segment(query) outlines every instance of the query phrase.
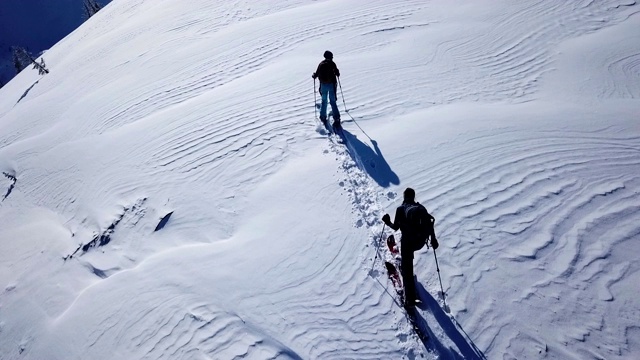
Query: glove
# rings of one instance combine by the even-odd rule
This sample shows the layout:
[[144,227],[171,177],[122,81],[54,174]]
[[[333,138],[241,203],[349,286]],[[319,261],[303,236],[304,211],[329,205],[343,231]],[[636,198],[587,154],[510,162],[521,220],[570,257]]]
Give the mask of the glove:
[[316,73],[313,73],[312,76],[313,79],[315,80],[317,77]]
[[435,251],[439,246],[439,245],[438,241],[434,238],[432,238],[431,241],[431,245]]
[[382,218],[382,220],[385,224],[389,224],[390,222],[390,218],[389,214],[385,214]]

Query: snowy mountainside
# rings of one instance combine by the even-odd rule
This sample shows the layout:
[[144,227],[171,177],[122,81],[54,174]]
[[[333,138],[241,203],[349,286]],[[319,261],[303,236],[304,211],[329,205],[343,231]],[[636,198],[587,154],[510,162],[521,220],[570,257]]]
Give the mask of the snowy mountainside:
[[[79,26],[85,21],[83,10],[83,0],[59,0],[55,1],[39,0],[5,0],[0,3],[0,81],[5,83],[15,76],[15,70],[12,60],[11,46],[17,46],[27,49],[35,56],[48,49]],[[98,0],[99,5],[105,6],[112,0]]]
[[[637,301],[640,176],[640,71],[640,8],[631,0],[514,3],[505,1],[291,1],[265,2],[234,1],[116,0],[47,52],[48,76],[25,70],[0,90],[0,273],[0,358],[55,359],[276,359],[447,359],[476,358],[629,359],[639,357]],[[419,250],[414,261],[419,293],[425,303],[417,313],[431,340],[423,343],[415,335],[398,307],[380,259],[374,260],[382,229],[381,216],[394,211],[408,185],[434,216],[441,245],[437,252],[446,298],[441,295],[432,250]],[[314,83],[310,76],[326,49],[332,50],[342,74],[339,91],[346,145],[328,137],[314,117]]]

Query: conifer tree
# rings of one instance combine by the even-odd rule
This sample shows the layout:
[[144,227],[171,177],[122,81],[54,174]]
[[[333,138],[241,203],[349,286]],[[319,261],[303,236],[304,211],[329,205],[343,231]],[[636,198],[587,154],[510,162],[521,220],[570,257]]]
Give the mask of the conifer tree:
[[27,50],[21,47],[14,46],[12,47],[13,57],[14,66],[16,70],[16,74],[20,72],[30,64],[34,65],[33,69],[38,69],[40,75],[48,74],[49,72],[46,68],[44,58],[42,58],[39,64],[30,54]]
[[25,50],[19,47],[14,46],[10,49],[12,50],[12,59],[16,74],[20,73],[27,65],[29,63],[25,63],[25,60],[23,55],[24,51]]
[[96,14],[102,7],[95,1],[97,0],[84,0],[83,3],[84,14],[86,19],[87,19]]

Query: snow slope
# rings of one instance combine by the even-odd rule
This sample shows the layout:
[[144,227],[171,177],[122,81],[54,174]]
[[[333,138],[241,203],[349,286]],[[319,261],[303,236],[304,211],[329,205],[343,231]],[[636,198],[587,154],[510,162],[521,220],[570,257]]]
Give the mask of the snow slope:
[[[0,359],[297,359],[449,359],[472,358],[632,359],[640,357],[639,325],[640,149],[640,7],[629,0],[508,2],[504,1],[291,1],[261,2],[238,1],[116,0],[47,52],[48,76],[25,70],[0,90],[0,335]],[[412,332],[396,303],[380,259],[373,261],[382,226],[379,218],[400,204],[402,191],[409,185],[434,216],[441,245],[437,255],[450,314],[445,310],[431,250],[420,250],[415,261],[418,288],[425,303],[418,313],[432,340],[422,344]],[[346,147],[327,137],[314,116],[312,71],[327,48],[333,51],[342,75]],[[157,232],[162,217],[172,215]]]

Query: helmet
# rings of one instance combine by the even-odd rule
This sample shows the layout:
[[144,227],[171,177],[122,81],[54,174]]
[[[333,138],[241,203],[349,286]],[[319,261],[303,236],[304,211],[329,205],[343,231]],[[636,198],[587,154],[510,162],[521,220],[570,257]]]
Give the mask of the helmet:
[[332,52],[327,50],[327,51],[324,52],[324,58],[327,59],[333,59],[333,54]]

